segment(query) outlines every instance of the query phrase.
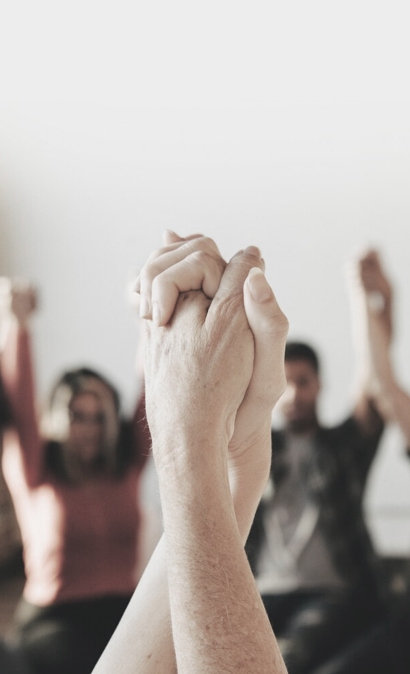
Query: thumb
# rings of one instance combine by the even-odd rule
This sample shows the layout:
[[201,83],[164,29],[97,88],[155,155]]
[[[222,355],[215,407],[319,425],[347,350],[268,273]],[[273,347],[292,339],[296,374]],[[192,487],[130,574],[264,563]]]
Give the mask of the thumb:
[[244,284],[244,303],[246,315],[255,340],[255,354],[253,375],[247,393],[251,398],[257,400],[264,406],[272,408],[283,392],[286,382],[284,364],[284,356],[288,327],[288,321],[281,309],[271,288],[268,283],[262,270],[258,268],[252,268],[249,272]]

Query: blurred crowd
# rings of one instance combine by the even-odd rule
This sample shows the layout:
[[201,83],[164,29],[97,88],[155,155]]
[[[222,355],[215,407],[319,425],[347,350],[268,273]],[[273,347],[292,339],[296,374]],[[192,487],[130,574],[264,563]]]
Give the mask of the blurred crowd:
[[[36,290],[28,281],[1,279],[1,327],[5,337],[1,352],[0,406],[2,438],[2,470],[0,474],[0,569],[24,568],[24,590],[0,649],[0,674],[91,674],[130,602],[149,555],[161,535],[162,525],[143,519],[142,477],[152,470],[150,414],[147,418],[143,367],[138,374],[142,383],[132,419],[122,417],[120,394],[106,376],[82,362],[57,377],[46,404],[42,406],[36,387],[35,350],[30,322],[37,309]],[[398,381],[391,354],[394,325],[394,291],[380,252],[369,249],[351,262],[348,276],[357,367],[354,402],[340,423],[330,427],[323,424],[318,413],[322,376],[320,356],[312,345],[303,341],[287,341],[282,360],[287,384],[276,405],[280,427],[269,430],[271,458],[267,484],[259,498],[245,546],[246,557],[288,674],[406,674],[409,670],[410,597],[404,591],[398,599],[392,591],[383,561],[374,549],[363,508],[367,480],[387,424],[398,424],[403,434],[403,452],[410,453],[410,396]],[[212,299],[216,292],[207,286],[215,260],[187,281],[177,262],[175,267],[182,280],[173,293],[201,290]],[[142,319],[153,312],[142,306]],[[162,405],[160,393],[151,405]],[[181,387],[175,386],[175,396],[182,396]],[[140,279],[136,290],[142,295]]]

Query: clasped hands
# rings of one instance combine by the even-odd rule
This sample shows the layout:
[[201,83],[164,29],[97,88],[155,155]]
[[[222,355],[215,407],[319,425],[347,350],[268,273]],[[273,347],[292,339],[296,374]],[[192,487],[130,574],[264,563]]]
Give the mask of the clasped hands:
[[[211,239],[197,235],[185,239],[167,231],[164,246],[151,255],[138,278],[136,289],[140,296],[140,316],[145,319],[145,372],[147,415],[153,440],[154,457],[158,467],[169,460],[168,447],[175,444],[175,436],[189,434],[206,435],[212,428],[212,435],[220,437],[226,452],[231,490],[251,491],[256,499],[260,498],[267,481],[271,459],[271,412],[285,386],[284,353],[288,324],[263,273],[264,263],[257,248],[251,247],[239,252],[227,263],[223,260],[215,243]],[[173,436],[173,443],[169,443],[171,432]]]

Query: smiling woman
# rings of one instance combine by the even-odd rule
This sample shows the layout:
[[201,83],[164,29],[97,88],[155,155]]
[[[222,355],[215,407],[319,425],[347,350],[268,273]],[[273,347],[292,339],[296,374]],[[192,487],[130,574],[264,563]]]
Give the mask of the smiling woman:
[[100,374],[88,367],[65,372],[55,385],[50,398],[49,408],[44,416],[42,425],[45,435],[48,439],[48,460],[55,471],[65,482],[78,483],[104,475],[119,475],[125,468],[132,455],[132,437],[126,432],[126,426],[120,423],[119,414],[120,399],[118,393],[111,383]]
[[65,372],[52,391],[49,408],[41,426],[37,421],[34,379],[28,323],[36,304],[35,292],[29,285],[11,284],[4,302],[8,309],[9,326],[2,357],[2,373],[5,393],[11,412],[11,422],[4,436],[3,471],[12,496],[22,534],[26,577],[24,592],[15,617],[15,643],[24,654],[34,674],[72,674],[89,674],[116,626],[135,587],[140,522],[139,489],[141,473],[149,452],[149,434],[144,423],[140,423],[145,414],[144,395],[140,397],[132,422],[124,422],[120,416],[118,393],[110,383],[96,371],[86,368]]

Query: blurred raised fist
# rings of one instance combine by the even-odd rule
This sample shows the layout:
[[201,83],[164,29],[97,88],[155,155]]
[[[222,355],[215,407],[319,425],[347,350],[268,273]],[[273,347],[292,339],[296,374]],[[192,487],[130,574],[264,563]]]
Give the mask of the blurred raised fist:
[[383,268],[378,252],[374,250],[369,250],[358,259],[358,270],[361,283],[363,288],[367,294],[376,293],[380,295],[382,300],[386,302],[390,300],[392,295],[392,287]]
[[3,277],[0,280],[0,311],[3,316],[14,316],[20,325],[25,324],[30,315],[36,310],[37,304],[37,294],[35,288],[27,281],[23,279],[17,279],[13,280]]

